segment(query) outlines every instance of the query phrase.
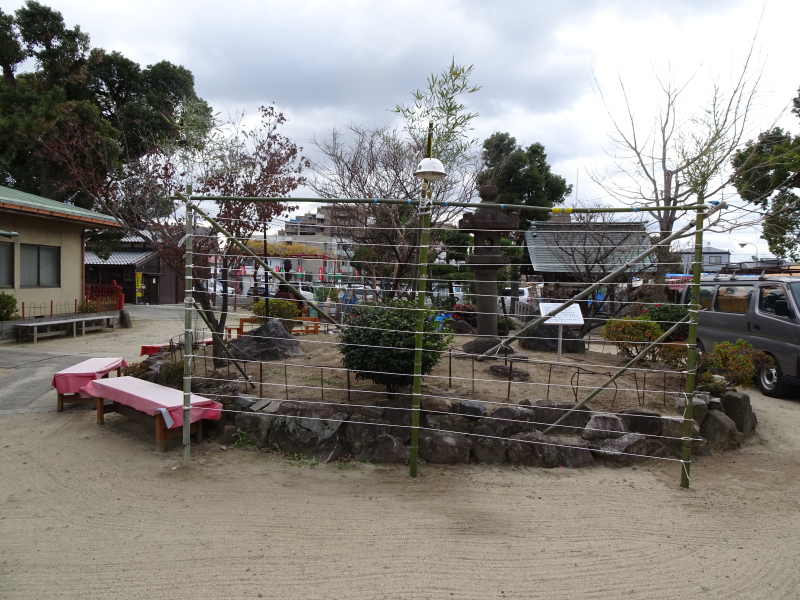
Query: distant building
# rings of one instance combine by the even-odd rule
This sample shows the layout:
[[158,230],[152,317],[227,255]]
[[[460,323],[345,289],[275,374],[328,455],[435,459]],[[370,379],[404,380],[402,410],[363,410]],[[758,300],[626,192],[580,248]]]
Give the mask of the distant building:
[[352,230],[355,225],[348,208],[334,205],[327,205],[322,207],[316,212],[294,217],[286,221],[282,232],[291,236],[305,236],[320,235],[332,237],[343,237],[348,238],[352,236]]
[[[718,272],[730,263],[730,251],[714,248],[709,245],[703,248],[702,257],[702,272]],[[688,249],[680,252],[683,273],[691,273],[694,259],[694,249]]]

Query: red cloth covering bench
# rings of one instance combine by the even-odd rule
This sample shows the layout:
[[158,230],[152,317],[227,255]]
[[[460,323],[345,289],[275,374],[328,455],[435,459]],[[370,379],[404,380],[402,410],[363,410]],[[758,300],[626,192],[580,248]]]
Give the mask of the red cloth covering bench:
[[55,387],[58,395],[57,410],[62,412],[64,403],[92,402],[94,398],[85,393],[81,394],[80,390],[91,381],[105,377],[113,370],[117,370],[117,377],[121,377],[121,368],[129,366],[123,358],[92,358],[55,373],[51,382],[51,386]]
[[[171,343],[164,343],[160,344],[143,345],[141,346],[140,357],[145,355],[149,356],[157,353],[163,349],[169,349]],[[196,344],[201,344],[207,346],[213,344],[213,338],[209,338],[199,341],[195,341]]]
[[[164,451],[166,438],[182,436],[183,416],[183,392],[133,377],[120,377],[112,379],[98,379],[90,382],[81,389],[95,398],[98,424],[104,424],[104,415],[113,411],[140,422],[154,425],[156,434],[156,448],[160,451]],[[202,419],[220,420],[222,404],[193,393],[190,398],[190,431],[197,434],[197,441],[202,440]],[[111,404],[105,404],[104,399],[110,400]]]

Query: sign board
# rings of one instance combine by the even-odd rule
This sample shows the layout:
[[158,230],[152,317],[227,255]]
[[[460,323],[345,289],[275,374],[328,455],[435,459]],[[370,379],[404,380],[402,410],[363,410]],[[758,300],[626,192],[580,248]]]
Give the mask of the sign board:
[[[582,325],[584,322],[579,305],[573,304],[553,317],[550,318],[544,323],[550,325]],[[544,316],[562,306],[563,303],[559,303],[539,302],[540,314]]]
[[142,280],[143,272],[135,272],[135,281],[136,297],[141,299],[142,295]]

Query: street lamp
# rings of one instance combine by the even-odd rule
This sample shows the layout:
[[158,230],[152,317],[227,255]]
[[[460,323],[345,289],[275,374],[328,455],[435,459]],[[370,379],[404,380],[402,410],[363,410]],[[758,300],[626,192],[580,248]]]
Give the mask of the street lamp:
[[756,250],[756,255],[751,257],[755,260],[758,265],[759,260],[758,257],[758,247],[753,243],[739,243],[739,247],[743,248],[747,245],[753,245]]

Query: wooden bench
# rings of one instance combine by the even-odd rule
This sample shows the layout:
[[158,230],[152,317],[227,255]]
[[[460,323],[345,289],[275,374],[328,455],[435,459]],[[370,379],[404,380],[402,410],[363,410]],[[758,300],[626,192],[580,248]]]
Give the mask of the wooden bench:
[[262,317],[245,317],[240,319],[238,326],[226,326],[226,334],[225,339],[231,339],[231,335],[234,330],[237,334],[237,338],[245,335],[244,324],[258,324],[262,321]]
[[80,389],[96,378],[108,378],[110,372],[116,370],[117,377],[121,376],[122,367],[128,367],[127,362],[122,358],[91,358],[82,362],[62,370],[54,374],[51,384],[57,390],[57,410],[62,412],[64,403],[71,403],[92,402],[94,398],[85,394],[81,394]]
[[319,333],[319,321],[318,317],[297,317],[292,320],[300,325],[301,330],[293,329],[292,334],[296,335],[301,334],[313,334],[315,335]]
[[[71,325],[73,338],[77,336],[78,325],[80,325],[81,336],[85,336],[86,331],[91,331],[100,330],[108,328],[115,330],[116,320],[116,316],[76,316],[71,318],[51,321],[23,323],[15,324],[17,328],[17,342],[20,343],[24,330],[32,330],[32,334],[33,344],[37,343],[38,338],[65,336],[69,333],[70,328],[59,329],[54,331],[50,329],[52,326]],[[103,325],[87,325],[87,321],[103,321]],[[43,327],[47,329],[43,333],[38,330]]]
[[[102,398],[95,398],[97,413],[97,423],[101,425],[105,424],[104,415],[111,413],[118,413],[144,425],[155,429],[155,435],[156,449],[161,452],[165,451],[166,439],[183,436],[183,426],[168,428],[161,413],[151,416],[125,405],[113,401],[107,405]],[[190,434],[195,434],[197,443],[202,441],[202,420],[191,423]]]

